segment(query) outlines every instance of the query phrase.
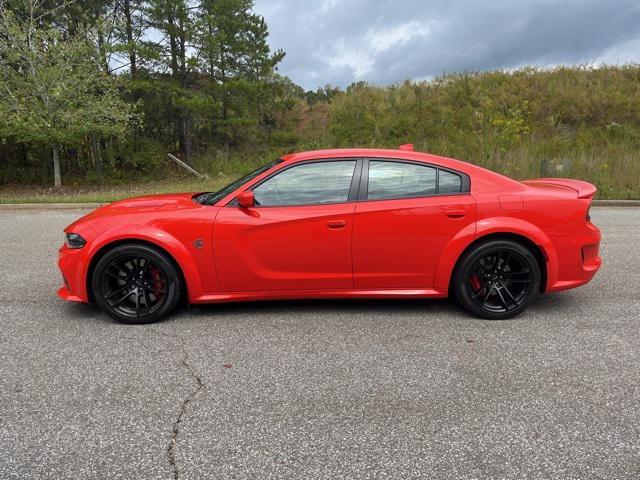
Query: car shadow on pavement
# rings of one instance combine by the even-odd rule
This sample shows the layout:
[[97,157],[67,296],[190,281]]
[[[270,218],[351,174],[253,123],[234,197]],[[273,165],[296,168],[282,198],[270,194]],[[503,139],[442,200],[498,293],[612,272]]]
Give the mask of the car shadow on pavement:
[[463,317],[467,315],[451,301],[444,299],[422,300],[359,299],[315,299],[311,300],[280,300],[191,305],[182,311],[197,317],[221,315],[230,316],[263,315],[295,315],[315,313],[322,316],[331,315],[417,315],[431,315],[435,317],[450,316]]
[[[444,318],[471,321],[490,321],[476,318],[468,314],[452,299],[315,299],[311,300],[283,300],[239,302],[212,304],[201,304],[178,307],[163,323],[178,321],[201,320],[208,317],[245,318],[270,317],[277,316],[282,318],[309,315],[324,317],[329,316],[366,316],[386,318],[388,317],[417,316],[439,320]],[[525,320],[529,315],[546,314],[559,315],[575,309],[580,302],[574,295],[565,292],[540,296],[532,304],[529,311],[512,319],[496,322],[507,322]],[[97,323],[104,322],[116,324],[94,303],[87,304],[77,303],[60,303],[65,319],[80,323]]]

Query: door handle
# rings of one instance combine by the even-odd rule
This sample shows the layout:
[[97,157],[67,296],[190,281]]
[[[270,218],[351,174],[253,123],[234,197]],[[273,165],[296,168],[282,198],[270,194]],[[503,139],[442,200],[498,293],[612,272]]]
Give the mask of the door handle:
[[452,209],[450,210],[445,210],[445,215],[450,218],[461,218],[465,216],[466,215],[466,211],[462,209]]
[[345,227],[346,225],[346,221],[344,220],[330,220],[326,223],[329,229],[340,229]]

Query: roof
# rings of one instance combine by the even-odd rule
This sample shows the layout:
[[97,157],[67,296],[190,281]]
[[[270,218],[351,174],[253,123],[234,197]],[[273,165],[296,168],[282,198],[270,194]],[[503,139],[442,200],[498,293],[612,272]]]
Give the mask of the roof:
[[300,161],[316,159],[337,158],[385,158],[410,160],[426,162],[442,166],[460,170],[465,172],[469,169],[478,168],[466,162],[422,152],[410,151],[412,150],[387,149],[352,148],[354,149],[330,149],[300,152],[287,154],[282,157],[285,162],[292,163]]

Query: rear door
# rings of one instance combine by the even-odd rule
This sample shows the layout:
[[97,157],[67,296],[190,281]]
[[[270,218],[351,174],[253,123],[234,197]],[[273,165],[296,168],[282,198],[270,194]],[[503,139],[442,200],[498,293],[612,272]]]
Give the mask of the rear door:
[[355,170],[359,173],[361,162],[352,159],[310,161],[285,167],[252,188],[256,202],[255,208],[243,208],[233,203],[220,210],[214,226],[215,260],[222,290],[226,292],[320,290],[353,288],[351,241],[358,175],[354,176]]
[[353,231],[353,253],[354,287],[358,289],[381,288],[430,288],[434,286],[434,276],[440,256],[448,243],[459,231],[475,221],[476,205],[469,192],[471,184],[467,175],[419,162],[399,160],[371,159],[364,162],[360,187],[359,202],[356,207]]

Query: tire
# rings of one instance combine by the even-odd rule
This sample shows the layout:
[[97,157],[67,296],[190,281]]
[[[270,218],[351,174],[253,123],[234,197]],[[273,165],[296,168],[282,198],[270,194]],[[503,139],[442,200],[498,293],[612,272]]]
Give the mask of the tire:
[[159,250],[149,246],[137,244],[122,244],[110,250],[98,260],[93,273],[91,283],[93,295],[100,308],[117,322],[127,324],[146,324],[158,321],[167,315],[174,309],[180,298],[182,289],[182,281],[178,269],[171,258]]
[[539,294],[540,290],[541,274],[537,260],[531,251],[521,244],[510,240],[489,240],[474,247],[465,253],[459,260],[453,276],[453,292],[460,303],[471,314],[484,319],[500,320],[514,317],[524,311]]

